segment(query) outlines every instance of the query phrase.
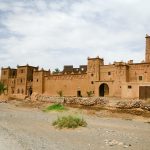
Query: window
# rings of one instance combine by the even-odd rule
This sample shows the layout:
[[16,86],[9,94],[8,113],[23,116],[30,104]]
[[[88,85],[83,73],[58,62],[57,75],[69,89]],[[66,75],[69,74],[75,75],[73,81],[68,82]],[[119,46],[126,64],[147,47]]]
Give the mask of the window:
[[6,75],[7,71],[3,71],[3,75]]
[[17,91],[18,95],[20,92],[19,88]]
[[108,72],[108,75],[111,75],[111,72]]
[[142,76],[139,76],[139,80],[141,81],[142,80]]
[[22,79],[20,81],[22,84]]
[[24,71],[24,69],[22,69],[21,68],[20,73],[23,73]]
[[38,78],[37,81],[38,83]]
[[131,89],[133,87],[130,85],[128,85],[128,89]]
[[23,88],[21,92],[23,95],[24,91]]
[[90,75],[93,76],[93,74]]
[[93,80],[92,82],[91,80],[91,84],[94,84]]

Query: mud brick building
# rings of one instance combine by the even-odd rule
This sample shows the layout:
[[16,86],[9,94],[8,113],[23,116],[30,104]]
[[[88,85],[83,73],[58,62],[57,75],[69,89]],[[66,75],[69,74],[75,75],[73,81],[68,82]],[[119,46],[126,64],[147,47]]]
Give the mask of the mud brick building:
[[50,70],[46,71],[43,69],[40,70],[39,67],[35,67],[27,65],[23,66],[17,66],[17,69],[13,69],[9,67],[5,68],[1,68],[1,81],[7,86],[7,90],[8,94],[17,94],[30,95],[33,91],[41,94],[45,94],[53,96],[58,96],[58,91],[62,91],[64,96],[87,96],[87,92],[91,91],[93,96],[112,96],[124,98],[150,98],[150,36],[146,35],[145,61],[140,63],[135,63],[131,60],[127,62],[115,62],[109,65],[104,65],[104,60],[98,57],[94,58],[87,58],[87,65],[82,65],[78,68],[74,68],[73,66],[64,66],[63,71],[56,73],[51,73]]

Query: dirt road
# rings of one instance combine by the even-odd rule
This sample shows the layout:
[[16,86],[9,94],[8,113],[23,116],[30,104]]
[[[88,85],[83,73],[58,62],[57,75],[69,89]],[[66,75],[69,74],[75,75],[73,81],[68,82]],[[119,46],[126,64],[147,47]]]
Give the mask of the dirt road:
[[[0,150],[104,150],[102,149],[109,150],[120,150],[124,149],[133,150],[150,150],[150,124],[140,121],[135,121],[119,119],[111,118],[102,118],[94,116],[95,115],[91,116],[84,114],[80,111],[73,112],[69,110],[69,111],[61,113],[55,112],[45,113],[35,108],[23,108],[17,107],[11,104],[0,103]],[[80,128],[72,130],[73,129],[61,129],[63,130],[56,129],[51,125],[52,121],[56,119],[58,115],[60,116],[65,114],[69,114],[72,113],[76,113],[76,114],[84,117],[88,124],[87,128]]]

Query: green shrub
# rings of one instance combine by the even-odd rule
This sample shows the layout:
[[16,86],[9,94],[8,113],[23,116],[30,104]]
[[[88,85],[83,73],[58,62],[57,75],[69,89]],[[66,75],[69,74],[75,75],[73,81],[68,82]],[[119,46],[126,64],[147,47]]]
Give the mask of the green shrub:
[[3,92],[4,94],[5,89],[6,91],[7,89],[3,83],[1,81],[0,84],[0,96]]
[[93,93],[92,91],[87,91],[88,98],[89,97],[91,97]]
[[64,116],[60,118],[61,117],[56,118],[58,119],[51,124],[56,127],[61,129],[62,128],[76,128],[80,126],[84,127],[88,126],[87,125],[86,121],[82,118],[74,116],[68,115],[70,116]]
[[59,104],[54,104],[47,107],[47,108],[43,110],[45,112],[54,110],[57,111],[67,110],[63,105]]

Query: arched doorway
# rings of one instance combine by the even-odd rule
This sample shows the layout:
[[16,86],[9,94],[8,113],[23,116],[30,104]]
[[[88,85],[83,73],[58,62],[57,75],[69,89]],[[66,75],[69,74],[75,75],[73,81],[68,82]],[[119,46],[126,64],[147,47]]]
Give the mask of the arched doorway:
[[105,83],[104,83],[100,85],[99,90],[99,96],[108,96],[109,94],[109,88],[107,84]]

